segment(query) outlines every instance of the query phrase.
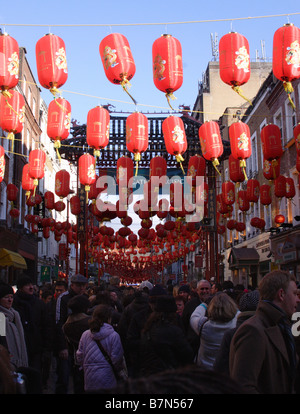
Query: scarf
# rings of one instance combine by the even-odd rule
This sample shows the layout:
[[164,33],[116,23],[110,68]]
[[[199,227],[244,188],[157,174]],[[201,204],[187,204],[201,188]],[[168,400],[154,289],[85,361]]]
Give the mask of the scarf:
[[16,368],[21,367],[28,367],[28,360],[23,328],[20,316],[18,312],[12,308],[8,309],[0,305],[0,311],[5,315],[6,319],[6,340],[11,359],[11,362]]

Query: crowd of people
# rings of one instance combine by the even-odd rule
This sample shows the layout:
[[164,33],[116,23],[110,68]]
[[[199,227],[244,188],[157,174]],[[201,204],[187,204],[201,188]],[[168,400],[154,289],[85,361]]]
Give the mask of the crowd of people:
[[138,286],[121,286],[119,278],[115,276],[110,277],[109,283],[89,284],[85,276],[78,274],[71,277],[69,283],[58,280],[37,288],[29,276],[25,274],[17,280],[16,291],[8,284],[0,281],[0,313],[5,317],[5,335],[0,336],[0,394],[26,393],[31,394],[53,393],[59,394],[110,393],[128,394],[229,393],[290,394],[300,392],[299,365],[300,348],[297,335],[292,334],[292,315],[299,310],[300,296],[294,276],[285,271],[273,271],[262,279],[257,289],[245,289],[243,285],[234,285],[230,280],[220,284],[202,280],[176,285],[170,281],[165,285],[144,281]]

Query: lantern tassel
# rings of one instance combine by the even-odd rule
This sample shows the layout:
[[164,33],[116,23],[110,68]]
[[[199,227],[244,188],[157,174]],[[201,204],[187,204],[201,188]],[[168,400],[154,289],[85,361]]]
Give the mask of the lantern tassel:
[[60,154],[58,150],[61,146],[61,144],[60,140],[56,140],[54,143],[54,148],[56,149],[56,153],[59,160],[61,163],[61,158]]
[[90,186],[89,185],[85,185],[86,197],[86,204],[88,204],[88,194],[90,190]]
[[238,86],[232,86],[232,89],[237,93],[251,105],[252,105],[252,103],[248,98],[244,96],[240,87]]
[[180,166],[183,173],[184,176],[185,174],[184,167],[183,169],[182,163],[184,160],[184,159],[181,154],[177,154],[176,157],[176,161],[180,163]]
[[278,161],[275,159],[274,158],[271,162],[273,173],[273,178],[275,181],[276,177],[276,171],[275,169],[278,164]]
[[218,173],[220,176],[221,174],[217,168],[217,167],[219,164],[219,162],[217,158],[216,158],[212,160],[212,163],[215,169]]
[[12,141],[11,148],[11,152],[15,151],[14,150],[14,137],[15,137],[13,132],[10,132],[7,136],[6,138]]
[[127,87],[130,87],[131,86],[128,80],[126,79],[124,79],[121,83],[121,85],[123,89],[129,96],[131,98],[135,105],[137,105],[137,102],[128,91]]
[[2,90],[1,92],[4,97],[11,98],[12,96],[12,94],[7,90]]
[[170,102],[170,98],[173,100],[177,99],[173,94],[171,91],[170,93],[166,93],[166,95],[165,95],[167,99],[169,105],[172,110],[173,110],[175,109],[171,106]]
[[291,82],[288,82],[284,81],[283,84],[283,86],[287,94],[288,94],[288,98],[294,111],[296,111],[296,107],[290,95],[291,95],[291,94],[294,90]]
[[55,99],[56,97],[56,95],[61,93],[59,89],[55,86],[51,88],[50,87],[50,91],[53,95]]
[[134,159],[136,162],[136,167],[135,176],[137,176],[138,172],[138,163],[141,159],[141,157],[140,153],[135,153],[134,155]]
[[33,197],[35,197],[36,191],[36,189],[38,185],[38,179],[34,179],[33,182],[34,188],[33,193]]
[[244,175],[246,181],[248,181],[248,179],[246,173],[246,162],[243,158],[241,161],[240,159],[240,167],[242,168]]

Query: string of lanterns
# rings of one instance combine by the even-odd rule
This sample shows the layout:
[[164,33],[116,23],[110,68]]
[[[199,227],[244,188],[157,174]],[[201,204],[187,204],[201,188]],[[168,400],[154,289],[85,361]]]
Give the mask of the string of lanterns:
[[[188,252],[194,249],[196,240],[203,246],[203,233],[195,230],[194,224],[182,221],[195,212],[201,217],[207,213],[208,187],[205,176],[206,162],[211,162],[218,173],[219,159],[224,153],[219,124],[214,121],[207,121],[198,129],[202,156],[196,155],[189,159],[187,174],[190,181],[196,208],[190,211],[188,201],[184,198],[181,183],[172,183],[170,187],[170,203],[166,200],[158,200],[159,187],[164,183],[152,186],[153,177],[166,177],[166,161],[161,157],[153,157],[150,162],[149,180],[144,188],[144,199],[135,204],[134,210],[141,220],[141,228],[136,236],[131,230],[132,218],[128,216],[127,208],[132,199],[128,184],[133,175],[133,161],[128,157],[121,157],[117,162],[117,183],[120,189],[120,198],[115,207],[110,209],[110,203],[103,203],[105,208],[99,210],[95,201],[102,190],[97,188],[96,159],[109,142],[110,114],[105,108],[98,106],[87,112],[87,144],[94,149],[93,156],[87,153],[79,156],[78,173],[80,184],[85,187],[87,205],[92,217],[102,224],[100,228],[90,225],[86,230],[91,240],[87,252],[94,261],[102,262],[107,271],[114,266],[138,278],[138,272],[144,271],[144,277],[154,265],[158,272],[163,266],[186,256]],[[249,126],[239,120],[229,127],[231,154],[229,158],[229,181],[222,183],[222,192],[217,195],[217,211],[218,233],[223,234],[226,227],[219,224],[220,216],[227,219],[227,229],[245,232],[245,224],[231,219],[234,203],[244,215],[260,200],[262,205],[269,206],[272,201],[270,184],[260,185],[256,179],[248,179],[246,173],[246,160],[252,155]],[[71,104],[65,99],[58,96],[68,77],[66,50],[64,40],[53,34],[46,34],[36,44],[36,61],[38,77],[41,86],[51,92],[53,97],[48,109],[47,134],[52,141],[59,157],[60,142],[69,137],[71,120]],[[13,148],[14,135],[23,131],[25,104],[24,97],[14,88],[18,85],[19,61],[19,49],[17,41],[7,34],[0,34],[0,52],[4,57],[0,63],[0,127],[7,132]],[[153,81],[156,88],[165,93],[169,106],[173,110],[170,101],[176,99],[173,93],[183,85],[182,49],[179,40],[166,33],[153,42],[152,51]],[[243,94],[241,86],[247,83],[250,77],[250,54],[248,40],[240,33],[230,32],[221,38],[219,44],[220,79],[251,104]],[[273,72],[275,77],[282,81],[292,106],[296,109],[290,95],[293,91],[292,80],[300,78],[300,58],[299,53],[300,29],[291,24],[286,24],[275,32],[273,42]],[[136,102],[128,90],[136,70],[133,56],[126,36],[113,32],[100,42],[99,51],[105,74],[109,81],[118,85]],[[280,158],[283,154],[280,129],[272,123],[262,128],[261,135],[264,163],[263,176],[274,185],[274,195],[280,199],[284,197],[290,200],[295,196],[294,180],[280,175]],[[39,180],[43,178],[46,158],[46,153],[38,148],[30,151],[28,164],[24,166],[22,174],[22,187],[27,197],[26,203],[30,206],[38,205],[43,199],[36,191]],[[126,118],[126,147],[133,155],[138,175],[138,163],[148,147],[148,120],[144,114],[136,111]],[[182,119],[172,114],[163,121],[162,130],[167,152],[176,158],[184,174],[182,163],[188,144]],[[51,218],[43,218],[30,214],[24,218],[32,225],[32,231],[36,233],[41,225],[44,237],[48,239],[50,230],[55,231],[55,240],[60,241],[62,234],[66,234],[69,243],[78,243],[75,225],[57,223]],[[63,199],[70,194],[70,175],[65,169],[56,172],[55,193],[61,200],[55,202],[54,192],[46,191],[44,195],[45,207],[49,210],[63,211],[65,207]],[[19,212],[14,206],[18,189],[13,183],[7,186],[7,198],[11,203],[10,216],[14,218],[19,216]],[[294,128],[297,156],[296,168],[300,173],[300,124]],[[80,197],[75,195],[70,198],[71,213],[78,216],[81,211]],[[151,218],[156,215],[162,220],[169,214],[177,220],[158,224],[153,230]],[[116,233],[104,223],[117,217],[121,219],[122,226]],[[0,146],[0,183],[3,179],[5,170],[5,149]],[[255,216],[249,224],[260,229],[265,228],[265,220]],[[277,225],[286,219],[279,213],[275,218]],[[196,185],[196,176],[204,177],[203,184]],[[238,190],[238,185],[246,180],[246,190]],[[114,250],[118,244],[119,251]],[[135,255],[131,261],[130,254]]]

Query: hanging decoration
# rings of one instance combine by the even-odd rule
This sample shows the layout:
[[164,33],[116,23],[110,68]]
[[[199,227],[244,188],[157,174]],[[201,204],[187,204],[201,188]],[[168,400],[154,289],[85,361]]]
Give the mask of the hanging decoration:
[[45,206],[48,210],[52,210],[54,209],[55,199],[54,193],[51,191],[46,191],[44,195],[44,198]]
[[6,95],[1,94],[0,99],[0,127],[5,131],[9,133],[6,138],[12,141],[11,148],[11,152],[15,151],[14,150],[14,138],[15,134],[20,133],[23,129],[24,122],[25,118],[25,102],[24,98],[22,94],[15,90],[9,90],[9,97],[7,93]]
[[247,182],[246,193],[247,191],[247,198],[249,202],[253,205],[253,203],[257,203],[259,199],[260,191],[259,192],[260,186],[260,184],[258,180],[256,179],[249,179]]
[[265,159],[263,161],[263,174],[266,179],[272,182],[280,175],[280,170],[281,160],[279,157],[278,159],[270,161]]
[[18,44],[16,40],[6,33],[1,33],[0,36],[0,86],[1,92],[5,97],[10,97],[11,93],[9,90],[14,88],[18,84],[19,78],[19,48]]
[[160,156],[156,156],[152,158],[151,158],[150,162],[149,175],[149,179],[153,181],[154,177],[156,177],[159,181],[159,186],[161,187],[165,185],[166,184],[167,176],[167,164],[166,159]]
[[248,125],[240,121],[239,121],[230,125],[229,129],[229,133],[231,150],[233,157],[240,160],[240,167],[242,168],[246,182],[248,179],[246,173],[246,159],[250,157],[252,152],[250,134],[250,129]]
[[182,119],[176,116],[169,116],[163,121],[162,126],[162,131],[167,152],[172,155],[176,156],[176,161],[180,163],[181,171],[185,174],[182,164],[184,160],[182,156],[187,148],[187,142],[185,130],[184,125]]
[[295,197],[296,192],[295,187],[294,179],[290,177],[286,177],[286,192],[285,194],[286,198],[290,200]]
[[46,154],[43,150],[37,149],[33,150],[31,150],[29,154],[29,174],[34,181],[34,190],[33,195],[35,195],[37,184],[38,186],[38,180],[43,178],[44,176],[45,163],[46,159]]
[[280,202],[282,198],[285,197],[286,193],[286,178],[284,175],[280,175],[275,179],[274,184],[274,192],[275,196],[279,198],[279,200]]
[[80,197],[77,195],[75,195],[70,198],[70,208],[71,214],[75,215],[79,215],[81,211],[81,206]]
[[99,51],[105,74],[108,80],[114,84],[120,84],[125,92],[128,94],[135,104],[137,103],[128,91],[128,87],[131,86],[129,82],[134,76],[136,69],[135,64],[128,40],[124,35],[117,33],[111,33],[100,42]]
[[25,164],[22,171],[22,187],[25,192],[25,197],[26,195],[27,199],[30,197],[31,192],[33,192],[35,187],[33,178],[30,176],[29,171],[29,164]]
[[87,144],[94,148],[94,157],[100,157],[100,150],[104,148],[108,145],[109,141],[110,115],[108,110],[100,106],[96,106],[96,107],[90,110],[89,111],[87,116],[86,135]]
[[52,141],[54,141],[54,147],[58,157],[60,161],[61,159],[59,149],[61,146],[61,141],[69,137],[71,122],[71,105],[66,99],[62,98],[56,98],[50,102],[48,109],[47,130],[47,134]]
[[18,190],[17,186],[15,184],[9,183],[6,188],[7,198],[7,199],[11,204],[11,211],[14,207],[14,202],[17,200]]
[[38,77],[40,83],[43,88],[48,89],[55,97],[59,92],[59,88],[66,83],[68,76],[65,42],[58,36],[50,33],[45,35],[37,41],[35,50],[36,56],[36,61]]
[[201,176],[205,178],[206,172],[206,162],[204,158],[199,155],[194,155],[189,158],[187,175],[188,179],[188,183],[193,187],[197,186],[196,185],[197,177]]
[[300,46],[300,29],[289,22],[275,31],[273,38],[273,56],[272,63],[273,73],[276,78],[283,82],[283,86],[287,94],[293,109],[296,110],[295,105],[291,97],[293,90],[292,81],[300,78],[300,54],[299,50]]
[[154,41],[152,48],[153,80],[155,85],[160,91],[164,92],[171,110],[173,109],[170,103],[170,99],[176,99],[173,93],[181,87],[183,82],[182,48],[179,40],[168,34],[163,34],[162,36]]
[[84,154],[79,157],[78,164],[78,168],[79,180],[81,184],[85,186],[86,196],[86,204],[88,204],[88,194],[90,190],[90,186],[96,181],[95,160],[95,159],[92,155],[88,154]]
[[214,121],[206,121],[199,129],[199,138],[203,156],[206,160],[211,161],[214,167],[220,176],[220,173],[217,167],[220,164],[218,159],[223,153],[223,145],[221,137],[220,130],[218,123]]
[[271,161],[273,171],[273,175],[275,175],[274,171],[278,163],[278,159],[282,156],[283,152],[280,129],[277,125],[273,124],[268,124],[261,129],[261,139],[263,156],[265,160]]
[[5,158],[5,151],[3,147],[1,145],[0,147],[0,183],[2,182],[5,174],[5,163],[6,165]]
[[66,170],[64,169],[57,172],[56,171],[55,180],[55,194],[62,199],[66,197],[70,194],[70,173]]
[[136,163],[136,170],[135,174],[137,177],[138,169],[138,163],[141,159],[141,153],[145,151],[148,147],[148,121],[147,117],[143,114],[139,112],[135,112],[127,117],[126,122],[126,144],[128,151],[134,154],[134,159]]
[[226,181],[222,183],[222,196],[223,202],[227,205],[233,205],[235,202],[235,185],[230,181]]
[[231,32],[221,37],[219,44],[219,71],[221,79],[224,83],[230,85],[233,90],[252,105],[251,101],[243,95],[240,86],[248,82],[251,74],[249,45],[248,40],[241,34],[235,32]]
[[294,139],[295,139],[295,143],[297,154],[299,154],[300,156],[300,123],[299,123],[294,127],[293,131]]
[[271,189],[270,185],[266,184],[264,184],[260,186],[260,200],[261,204],[266,206],[271,204],[272,200],[271,195]]

